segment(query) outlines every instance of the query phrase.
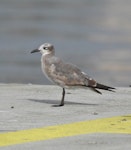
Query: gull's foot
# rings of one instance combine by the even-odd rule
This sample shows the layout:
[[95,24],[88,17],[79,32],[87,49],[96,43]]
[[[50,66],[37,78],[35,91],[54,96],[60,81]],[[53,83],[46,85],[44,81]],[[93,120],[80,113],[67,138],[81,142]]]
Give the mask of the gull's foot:
[[65,105],[63,104],[59,104],[61,105],[52,105],[52,107],[60,107]]

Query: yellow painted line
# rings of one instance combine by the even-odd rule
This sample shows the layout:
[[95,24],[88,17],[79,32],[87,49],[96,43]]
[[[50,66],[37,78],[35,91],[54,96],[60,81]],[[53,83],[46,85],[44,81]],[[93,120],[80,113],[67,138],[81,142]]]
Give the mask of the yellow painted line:
[[128,116],[121,116],[109,118],[100,119],[87,121],[78,122],[67,124],[52,126],[51,126],[40,128],[25,130],[13,132],[1,133],[0,136],[0,146],[6,146],[10,145],[19,144],[23,143],[36,141],[47,140],[52,139],[65,137],[79,135],[93,133],[116,133],[127,134],[131,134],[131,115],[126,115]]

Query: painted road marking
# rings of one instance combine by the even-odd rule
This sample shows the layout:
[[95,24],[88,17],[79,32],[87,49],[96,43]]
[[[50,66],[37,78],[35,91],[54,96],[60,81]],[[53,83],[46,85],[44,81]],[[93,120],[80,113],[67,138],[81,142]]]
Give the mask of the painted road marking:
[[67,124],[52,126],[51,126],[40,128],[25,130],[18,131],[14,132],[1,133],[0,136],[0,146],[7,146],[16,144],[20,144],[28,142],[32,142],[36,141],[47,140],[52,139],[65,137],[79,135],[83,134],[98,133],[116,133],[127,134],[131,134],[131,115],[126,115],[128,116],[120,116],[116,117],[108,118],[93,120],[78,122]]

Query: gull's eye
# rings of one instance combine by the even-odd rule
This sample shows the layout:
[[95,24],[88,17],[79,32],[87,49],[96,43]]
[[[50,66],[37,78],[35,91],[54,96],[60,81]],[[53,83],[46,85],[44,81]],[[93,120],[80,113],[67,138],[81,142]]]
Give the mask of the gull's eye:
[[48,47],[43,47],[43,49],[48,50]]

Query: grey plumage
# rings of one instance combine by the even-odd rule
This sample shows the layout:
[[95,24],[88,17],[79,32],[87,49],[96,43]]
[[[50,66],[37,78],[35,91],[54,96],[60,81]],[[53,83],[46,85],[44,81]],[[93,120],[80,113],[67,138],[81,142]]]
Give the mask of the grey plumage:
[[90,78],[87,74],[83,72],[76,66],[75,65],[63,62],[61,59],[56,57],[55,54],[54,46],[53,45],[49,43],[46,43],[42,45],[38,48],[30,52],[32,53],[37,52],[41,52],[42,56],[41,58],[41,62],[42,70],[48,79],[52,82],[62,87],[63,89],[62,97],[61,102],[59,106],[63,106],[64,105],[65,89],[66,88],[83,87],[87,87],[100,94],[102,94],[98,89],[106,90],[109,91],[113,91],[115,88],[104,85],[97,83],[94,79]]

